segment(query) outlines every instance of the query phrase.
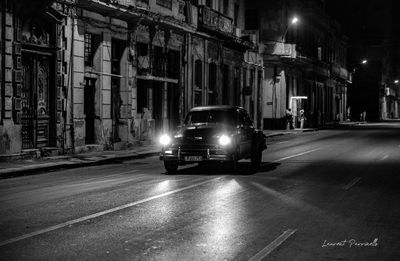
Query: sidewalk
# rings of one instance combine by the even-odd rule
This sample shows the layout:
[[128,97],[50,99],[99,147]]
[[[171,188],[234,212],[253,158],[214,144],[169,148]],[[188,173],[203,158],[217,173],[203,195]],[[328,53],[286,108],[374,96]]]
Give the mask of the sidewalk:
[[61,169],[76,168],[86,166],[101,165],[116,162],[123,160],[143,158],[158,155],[160,151],[160,146],[156,145],[149,145],[147,146],[139,146],[129,150],[95,152],[60,156],[56,156],[39,158],[20,160],[14,160],[0,161],[0,178],[3,178],[30,174]]
[[[60,156],[56,156],[18,160],[4,160],[0,161],[0,178],[12,177],[32,174],[63,169],[76,168],[87,166],[91,166],[112,163],[124,160],[144,158],[158,155],[161,149],[160,145],[149,145],[145,146],[140,146],[127,150],[94,152]],[[267,137],[271,137],[283,135],[293,134],[310,131],[315,131],[315,129],[296,129],[292,130],[267,130],[263,132]]]

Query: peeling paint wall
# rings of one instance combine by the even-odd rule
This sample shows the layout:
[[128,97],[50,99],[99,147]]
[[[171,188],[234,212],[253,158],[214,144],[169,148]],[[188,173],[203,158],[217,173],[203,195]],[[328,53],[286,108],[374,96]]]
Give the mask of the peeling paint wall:
[[2,126],[1,124],[0,127],[0,154],[8,154],[17,153],[21,151],[21,126],[17,125],[14,125],[12,122],[8,121],[4,121]]

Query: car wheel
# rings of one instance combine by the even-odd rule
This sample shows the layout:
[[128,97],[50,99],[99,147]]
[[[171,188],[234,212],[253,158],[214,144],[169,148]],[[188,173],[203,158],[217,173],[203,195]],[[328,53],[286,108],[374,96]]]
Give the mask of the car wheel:
[[258,170],[261,164],[262,160],[262,151],[257,148],[258,149],[253,150],[251,157],[251,163],[253,170]]
[[177,171],[179,165],[178,161],[164,161],[164,166],[167,171],[168,174],[173,173]]
[[238,168],[238,160],[236,155],[232,160],[228,162],[228,167],[229,171],[233,172],[233,173],[237,172]]

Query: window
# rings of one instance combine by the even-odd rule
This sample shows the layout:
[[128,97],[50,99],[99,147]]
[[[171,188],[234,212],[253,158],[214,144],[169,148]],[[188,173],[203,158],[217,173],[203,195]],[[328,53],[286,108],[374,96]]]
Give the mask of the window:
[[235,3],[234,8],[234,26],[237,26],[238,25],[239,13],[239,5]]
[[239,124],[245,127],[249,127],[252,126],[252,122],[247,112],[242,110],[239,113]]
[[236,67],[234,69],[234,83],[233,87],[234,87],[233,93],[234,97],[234,105],[240,105],[240,68]]
[[137,55],[137,59],[138,75],[145,75],[150,73],[150,69],[149,62],[150,61],[149,56],[148,44],[139,42],[136,43]]
[[258,19],[258,11],[254,9],[249,9],[245,11],[245,29],[248,30],[253,30],[258,29],[259,25],[258,24],[259,17]]
[[229,66],[225,64],[223,66],[223,82],[222,101],[224,105],[228,105],[229,103],[229,95],[230,97],[229,90],[230,90],[229,81],[230,74],[229,67]]
[[202,71],[202,61],[200,60],[196,60],[195,63],[195,72],[194,79],[195,83],[194,94],[194,106],[201,106],[202,104],[202,94],[203,96],[202,87],[202,76],[203,78]]
[[201,89],[202,87],[202,61],[200,60],[196,60],[195,63],[195,87]]
[[208,104],[211,105],[215,105],[216,103],[216,93],[217,75],[217,65],[213,62],[209,64],[209,81],[208,86],[209,84],[208,97]]
[[161,47],[155,46],[157,47],[154,47],[153,55],[152,74],[155,76],[165,77],[165,58],[163,50],[163,48]]
[[138,79],[137,86],[137,111],[138,113],[142,113],[144,112],[144,108],[148,108],[148,92],[147,85],[148,83],[144,80],[142,80]]
[[237,122],[236,115],[232,110],[203,110],[201,111],[196,111],[190,112],[187,116],[185,120],[185,124],[206,123],[220,123],[228,125],[235,126]]
[[170,9],[172,9],[172,0],[158,0],[156,1],[157,5]]
[[168,50],[167,59],[167,76],[168,78],[179,79],[180,69],[180,52],[178,51],[172,50]]
[[85,65],[92,65],[93,52],[92,47],[92,35],[87,33],[85,33],[84,38],[84,57]]
[[226,15],[228,15],[229,7],[229,0],[223,0],[223,13]]
[[84,38],[84,58],[85,66],[93,66],[93,60],[98,47],[99,47],[101,39],[100,35],[91,34],[89,33],[85,33]]
[[111,70],[112,74],[119,74],[121,73],[121,69],[120,66],[121,60],[126,44],[125,42],[120,40],[114,39],[112,39],[111,54]]

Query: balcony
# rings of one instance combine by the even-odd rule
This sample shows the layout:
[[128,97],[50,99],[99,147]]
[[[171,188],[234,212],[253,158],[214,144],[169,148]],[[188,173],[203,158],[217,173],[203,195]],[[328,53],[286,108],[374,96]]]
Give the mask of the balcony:
[[266,43],[265,46],[264,52],[266,55],[270,55],[277,56],[284,58],[293,58],[293,59],[297,57],[296,44],[291,44],[280,42],[277,42],[273,43]]
[[334,64],[332,64],[331,69],[331,71],[332,75],[338,78],[340,78],[344,80],[348,80],[349,79],[349,75],[348,70],[344,68]]
[[199,6],[198,11],[199,27],[208,31],[212,33],[217,33],[234,36],[233,25],[233,19],[230,18],[220,13],[205,6]]

